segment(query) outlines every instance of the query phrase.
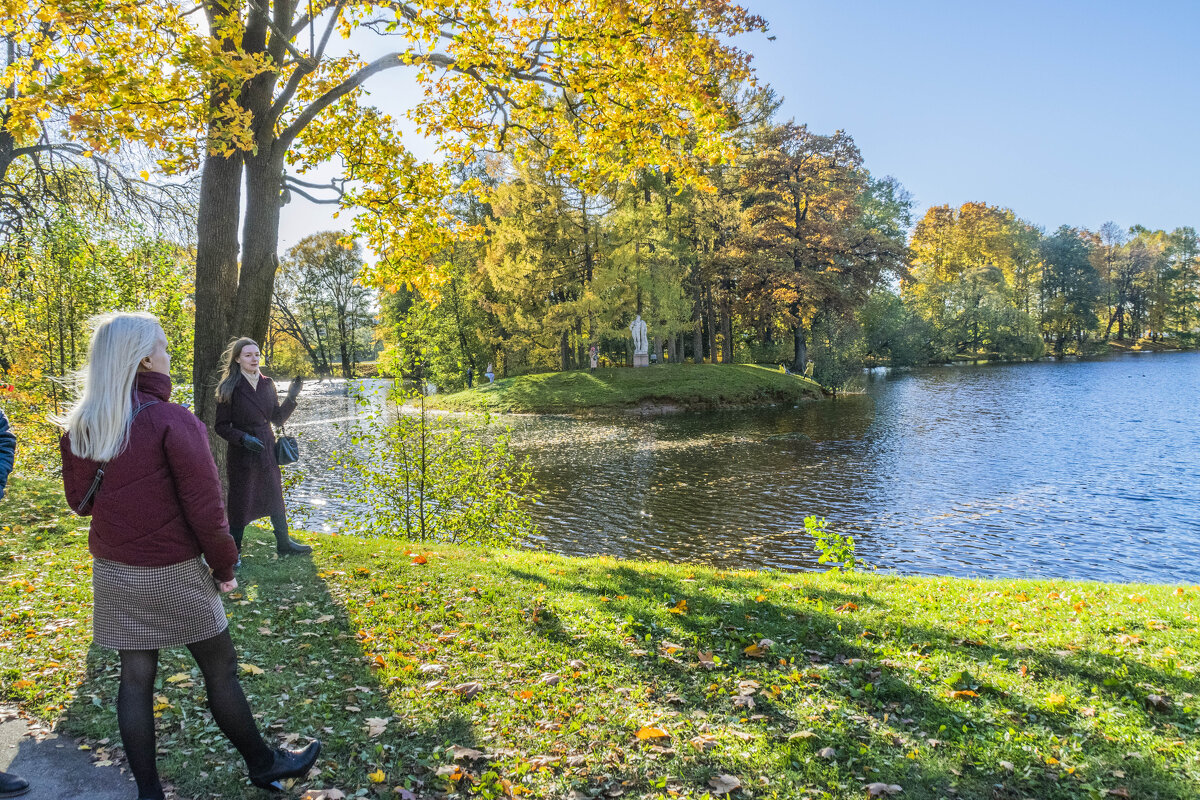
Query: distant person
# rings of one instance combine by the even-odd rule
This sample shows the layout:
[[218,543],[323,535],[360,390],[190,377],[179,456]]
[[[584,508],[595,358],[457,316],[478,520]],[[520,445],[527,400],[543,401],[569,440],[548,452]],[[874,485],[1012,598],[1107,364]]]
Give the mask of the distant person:
[[[10,427],[9,422],[2,408],[0,408],[0,500],[4,499],[6,492],[7,480],[14,467],[17,440]],[[27,780],[13,774],[0,771],[0,798],[15,798],[30,792],[30,785]]]
[[593,344],[589,347],[590,369],[594,371],[598,366],[598,349],[597,345]]
[[291,383],[284,401],[280,404],[273,380],[260,372],[260,349],[253,339],[243,337],[233,340],[222,356],[224,368],[216,392],[217,400],[215,432],[229,442],[227,464],[229,528],[240,555],[245,527],[251,522],[265,516],[270,516],[279,555],[311,553],[312,548],[292,540],[289,534],[279,465],[276,460],[273,424],[282,425],[296,408],[296,399],[304,383],[298,375]]
[[469,390],[473,387],[473,367],[469,365],[466,371],[466,385]]
[[300,751],[273,749],[264,742],[237,676],[238,662],[220,595],[238,587],[233,570],[238,550],[229,534],[219,479],[204,424],[184,407],[170,402],[171,384],[166,337],[155,316],[144,313],[117,313],[97,316],[78,402],[58,422],[67,429],[60,442],[66,500],[79,514],[90,515],[89,549],[93,556],[94,644],[119,651],[121,670],[116,716],[127,760],[141,800],[164,800],[157,768],[153,701],[159,649],[186,645],[203,673],[207,700],[215,722],[244,759],[252,783],[265,789],[285,778],[304,776],[318,758],[319,740]]
[[489,384],[494,383],[495,377],[493,366],[492,362],[488,362],[485,376],[488,380]]

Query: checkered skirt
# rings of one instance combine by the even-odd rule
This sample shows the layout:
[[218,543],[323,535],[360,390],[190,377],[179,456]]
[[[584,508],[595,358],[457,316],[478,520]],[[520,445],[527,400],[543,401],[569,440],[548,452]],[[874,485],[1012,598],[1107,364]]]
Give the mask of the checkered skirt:
[[228,624],[223,605],[209,569],[201,557],[179,563],[158,567],[134,566],[97,558],[93,559],[94,614],[93,619],[94,643],[106,648],[147,650],[190,644],[210,638],[225,630]]

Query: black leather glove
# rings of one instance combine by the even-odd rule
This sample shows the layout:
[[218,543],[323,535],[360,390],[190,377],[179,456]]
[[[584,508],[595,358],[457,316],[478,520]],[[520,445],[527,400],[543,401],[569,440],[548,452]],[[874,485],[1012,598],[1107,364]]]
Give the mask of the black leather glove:
[[241,444],[244,448],[253,453],[259,453],[263,452],[265,448],[263,442],[259,439],[251,435],[247,435],[243,437]]
[[299,394],[303,385],[303,381],[301,377],[297,376],[291,381],[286,395],[288,400],[294,400]]

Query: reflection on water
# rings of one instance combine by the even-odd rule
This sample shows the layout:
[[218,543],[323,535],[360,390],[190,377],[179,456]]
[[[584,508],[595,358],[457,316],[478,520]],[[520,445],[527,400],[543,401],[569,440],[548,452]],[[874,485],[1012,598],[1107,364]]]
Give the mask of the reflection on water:
[[[542,545],[557,552],[704,562],[732,567],[810,568],[816,565],[802,519],[811,514],[827,517],[833,530],[855,534],[860,555],[878,566],[903,572],[995,576],[1043,576],[1171,582],[1200,581],[1200,428],[1194,420],[1194,398],[1200,397],[1200,354],[1130,355],[1095,361],[929,369],[871,377],[866,395],[784,409],[584,420],[556,417],[509,417],[515,449],[530,456],[542,500],[534,511],[545,537]],[[305,443],[302,501],[312,506],[311,527],[336,527],[350,503],[329,452],[345,443],[345,424],[359,412],[342,381],[307,386],[292,427]],[[357,382],[381,403],[383,382]]]

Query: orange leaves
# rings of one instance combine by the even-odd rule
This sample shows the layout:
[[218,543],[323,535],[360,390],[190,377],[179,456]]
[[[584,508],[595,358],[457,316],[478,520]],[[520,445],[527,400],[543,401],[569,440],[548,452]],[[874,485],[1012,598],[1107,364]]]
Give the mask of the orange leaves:
[[949,693],[949,697],[952,699],[968,700],[980,697],[978,693],[969,689],[965,689],[963,690],[954,690]]
[[846,602],[846,603],[834,609],[835,612],[840,613],[848,613],[859,610],[859,606],[853,602]]
[[674,607],[668,609],[669,613],[683,615],[687,613],[687,603],[686,598],[678,602]]
[[424,555],[418,554],[412,558],[411,564],[416,565],[423,565],[428,563],[428,559]]

